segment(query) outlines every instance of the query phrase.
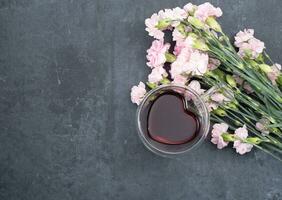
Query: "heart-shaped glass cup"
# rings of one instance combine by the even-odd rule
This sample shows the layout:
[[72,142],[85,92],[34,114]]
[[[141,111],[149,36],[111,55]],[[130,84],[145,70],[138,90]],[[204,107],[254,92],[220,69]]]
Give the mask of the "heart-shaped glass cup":
[[[209,90],[204,94],[200,96],[197,93],[197,92],[187,87],[178,85],[171,84],[169,85],[162,85],[152,90],[146,94],[143,100],[140,104],[137,110],[137,124],[139,136],[146,147],[153,152],[159,155],[166,156],[172,156],[182,154],[187,152],[194,148],[194,147],[199,146],[206,137],[209,131],[210,123],[210,116],[208,110],[204,101],[214,89]],[[151,106],[155,99],[159,96],[165,93],[173,91],[181,95],[184,99],[186,104],[193,112],[198,118],[200,125],[200,129],[198,133],[194,139],[186,143],[182,144],[173,145],[161,143],[154,140],[149,136],[148,131],[148,117]]]

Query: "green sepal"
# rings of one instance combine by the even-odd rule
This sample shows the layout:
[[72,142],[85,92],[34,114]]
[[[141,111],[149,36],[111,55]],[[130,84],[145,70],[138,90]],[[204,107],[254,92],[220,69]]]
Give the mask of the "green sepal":
[[172,54],[167,52],[166,54],[165,52],[166,61],[171,63],[175,61],[176,60],[176,56]]
[[153,89],[157,87],[157,84],[148,82],[146,82],[146,85],[151,89]]
[[222,30],[220,24],[218,23],[214,17],[208,17],[206,20],[207,25],[212,29],[218,32],[222,32]]

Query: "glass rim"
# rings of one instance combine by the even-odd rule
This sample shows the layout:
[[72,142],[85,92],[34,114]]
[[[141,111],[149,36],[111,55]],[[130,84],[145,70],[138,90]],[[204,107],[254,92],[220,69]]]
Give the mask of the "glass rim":
[[[167,84],[165,85],[161,85],[151,90],[146,94],[141,102],[138,107],[136,113],[136,120],[138,132],[138,134],[143,144],[152,152],[162,156],[174,156],[183,154],[190,151],[201,144],[207,136],[209,131],[210,125],[210,115],[207,107],[200,95],[194,90],[189,88],[186,86],[175,84]],[[166,151],[160,149],[151,144],[144,135],[144,134],[141,127],[140,118],[141,111],[145,103],[150,96],[154,93],[162,89],[167,88],[174,88],[172,87],[176,87],[187,90],[193,94],[199,101],[203,108],[204,112],[204,117],[205,121],[204,132],[200,138],[191,146],[188,148],[181,151],[176,152]]]

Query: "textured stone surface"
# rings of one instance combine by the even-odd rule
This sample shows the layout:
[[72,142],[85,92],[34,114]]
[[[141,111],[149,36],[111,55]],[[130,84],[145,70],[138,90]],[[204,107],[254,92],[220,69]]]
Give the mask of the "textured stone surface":
[[[129,92],[131,86],[147,76],[148,70],[145,66],[145,51],[149,46],[151,40],[144,30],[144,19],[161,8],[185,5],[185,0],[23,0],[0,0],[0,200],[43,200],[47,199],[58,200],[129,199],[180,200],[184,199],[211,200],[243,200],[247,199],[266,200],[282,200],[282,164],[259,151],[255,151],[243,157],[235,154],[233,149],[218,150],[207,141],[203,146],[190,154],[174,160],[161,158],[146,150],[138,138],[134,121],[136,106],[130,103]],[[226,32],[232,34],[245,27],[255,27],[257,37],[265,41],[269,53],[274,60],[281,63],[282,42],[282,0],[245,0],[210,1],[223,8],[224,16],[221,21]],[[198,3],[204,1],[192,1]]]

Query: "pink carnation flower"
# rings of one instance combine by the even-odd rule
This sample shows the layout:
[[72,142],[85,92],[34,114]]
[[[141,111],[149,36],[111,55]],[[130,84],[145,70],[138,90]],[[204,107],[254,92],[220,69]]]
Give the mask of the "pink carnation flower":
[[[244,153],[250,152],[253,146],[252,144],[245,143],[240,140],[236,140],[235,142],[234,140],[233,148],[235,148],[237,153],[239,153],[241,155],[246,154]],[[236,136],[241,139],[246,139],[248,136],[248,131],[245,125],[244,126],[235,130],[235,136]]]
[[182,50],[182,49],[186,48],[186,52],[188,48],[190,52],[192,52],[192,48],[193,40],[192,38],[188,36],[187,38],[183,39],[180,37],[176,37],[175,35],[174,39],[175,37],[176,44],[174,50],[174,52],[173,52],[175,55],[179,55]]
[[173,41],[177,41],[181,42],[184,41],[185,37],[182,33],[181,33],[175,28],[172,33]]
[[277,64],[275,64],[271,67],[272,69],[272,71],[268,73],[267,72],[267,76],[271,81],[273,85],[276,85],[276,80],[280,74],[281,73],[280,69],[281,71],[281,65],[276,63]]
[[270,121],[268,119],[264,118],[260,119],[256,124],[256,129],[260,131],[263,135],[265,135],[269,134],[269,131],[267,127],[266,126],[270,124]]
[[183,74],[183,73],[187,74],[196,75],[202,75],[207,71],[208,63],[209,58],[208,55],[197,50],[194,50],[189,47],[184,46],[186,47],[182,48],[175,62],[172,63],[171,68],[171,74],[173,79],[176,75]]
[[146,94],[145,84],[142,82],[140,82],[138,86],[133,86],[131,90],[131,100],[132,102],[137,104],[138,105],[140,104],[143,99],[145,94]]
[[151,36],[155,38],[155,39],[159,39],[160,40],[164,38],[164,32],[160,30],[157,28],[155,27],[157,26],[160,19],[160,16],[159,18],[158,14],[155,13],[151,16],[152,17],[145,20],[146,29],[145,29],[149,34]]
[[185,85],[186,84],[188,80],[187,77],[186,77],[182,75],[178,75],[173,79],[172,83],[179,85]]
[[211,112],[216,109],[218,108],[218,104],[212,101],[208,101],[210,102],[206,102],[206,105],[209,112]]
[[197,7],[191,3],[189,3],[185,5],[183,9],[187,12],[191,12]]
[[179,40],[176,42],[176,44],[174,48],[173,54],[177,56],[180,54],[181,50],[185,47],[183,42]]
[[194,80],[190,82],[188,86],[188,88],[192,89],[193,90],[199,95],[203,94],[205,91],[204,89],[201,89],[201,86],[199,82],[195,80]]
[[260,53],[262,53],[264,48],[265,48],[264,42],[261,41],[255,38],[251,38],[249,41],[250,48],[253,52],[253,58],[257,58]]
[[215,8],[213,5],[208,2],[205,3],[200,5],[199,5],[196,11],[195,12],[195,17],[196,17],[202,21],[205,22],[208,17],[220,17],[222,15],[222,11],[219,7]]
[[239,52],[238,53],[241,57],[245,57],[246,55],[246,53],[250,53],[251,59],[255,59],[262,53],[264,48],[265,48],[264,44],[265,43],[255,38],[251,38],[248,42],[243,42],[245,43],[240,44]]
[[211,99],[216,102],[218,103],[222,103],[227,100],[229,100],[221,93],[215,93],[211,95]]
[[241,45],[245,42],[246,42],[252,38],[254,38],[254,30],[252,29],[244,29],[244,31],[240,31],[236,34],[235,39],[235,46],[237,47],[241,47]]
[[182,20],[188,17],[188,15],[186,11],[185,10],[178,7],[177,7],[173,9],[168,9],[160,10],[158,14],[158,16],[162,19],[168,19],[172,21],[171,24],[171,26],[175,27],[179,25],[181,20]]
[[164,44],[163,40],[154,40],[152,43],[151,47],[147,50],[147,56],[146,56],[148,60],[147,65],[152,68],[157,67],[162,67],[166,61],[165,53],[167,52],[170,47],[170,44]]
[[211,137],[212,136],[211,142],[214,144],[216,144],[218,149],[221,149],[227,146],[228,144],[228,142],[225,142],[222,137],[222,134],[227,132],[228,128],[228,125],[225,123],[222,123],[218,124],[214,124],[213,127],[211,134],[212,133]]
[[199,52],[200,51],[196,50],[191,53],[189,61],[185,64],[184,69],[186,73],[190,73],[193,75],[202,75],[207,71],[209,56],[208,58],[208,54]]
[[149,73],[148,80],[151,83],[157,83],[163,79],[163,77],[166,77],[167,75],[167,74],[164,68],[162,67],[154,67],[152,71],[150,75]]
[[192,49],[190,48],[182,47],[178,47],[181,48],[181,49],[178,56],[177,57],[175,61],[171,64],[171,68],[170,73],[171,73],[171,77],[174,78],[179,75],[180,75],[185,72],[185,68],[184,67],[188,62],[190,58],[192,51]]

